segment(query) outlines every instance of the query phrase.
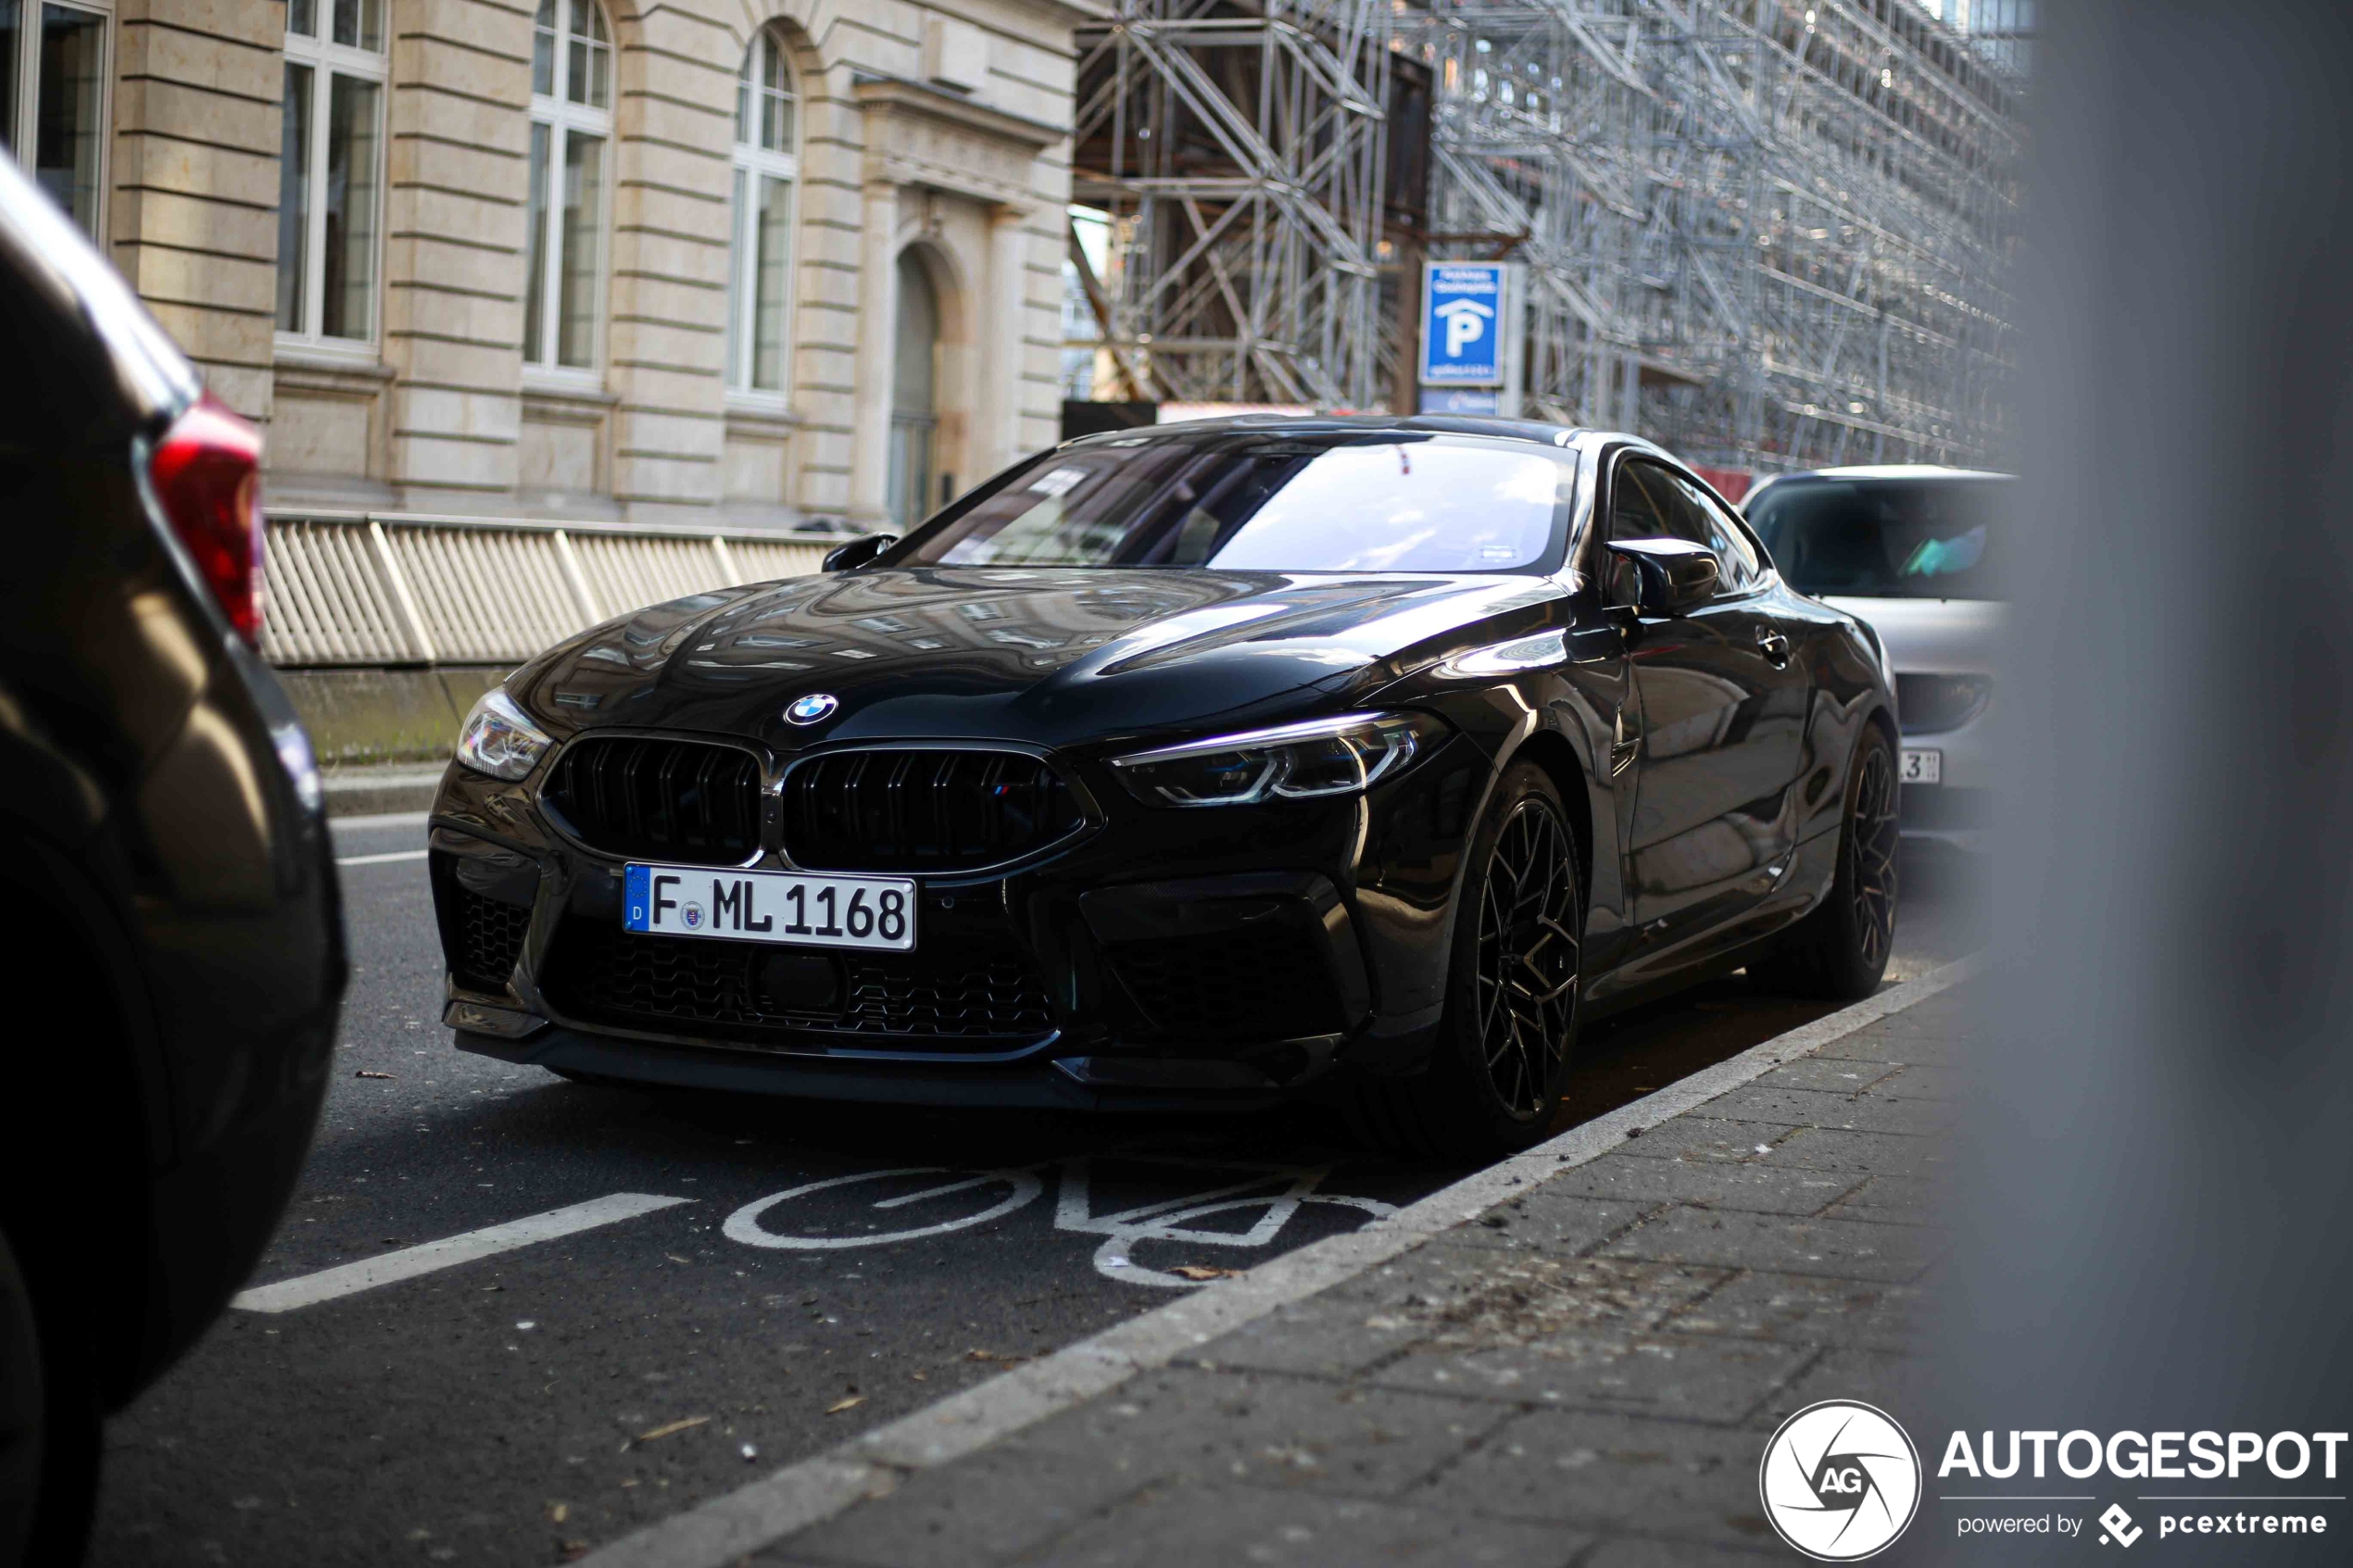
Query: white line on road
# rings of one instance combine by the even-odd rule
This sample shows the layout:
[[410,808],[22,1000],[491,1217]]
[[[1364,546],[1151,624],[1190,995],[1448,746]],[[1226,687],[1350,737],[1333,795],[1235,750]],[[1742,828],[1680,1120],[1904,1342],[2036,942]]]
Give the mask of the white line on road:
[[417,849],[339,858],[336,862],[339,867],[362,866],[424,859],[428,853],[427,849]]
[[621,1193],[245,1291],[234,1298],[231,1305],[241,1310],[273,1313],[296,1310],[518,1248],[693,1201],[687,1198],[630,1193]]
[[944,1464],[1168,1363],[1216,1336],[1354,1277],[1619,1146],[1632,1133],[1658,1124],[1949,988],[1976,972],[1977,960],[1964,958],[1767,1041],[1495,1164],[1355,1232],[1327,1237],[1030,1362],[606,1545],[582,1560],[584,1568],[721,1568],[866,1499],[885,1496],[913,1474]]
[[415,811],[330,817],[330,828],[336,833],[359,832],[424,826],[431,815],[426,811]]

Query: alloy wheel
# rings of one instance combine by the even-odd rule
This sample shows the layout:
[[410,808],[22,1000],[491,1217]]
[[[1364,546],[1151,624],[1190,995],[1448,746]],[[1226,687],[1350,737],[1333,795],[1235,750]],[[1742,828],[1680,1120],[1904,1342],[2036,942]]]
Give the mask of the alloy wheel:
[[1537,1114],[1564,1058],[1577,999],[1579,952],[1575,864],[1566,828],[1555,812],[1540,800],[1522,800],[1498,836],[1481,889],[1477,960],[1479,1041],[1494,1092],[1516,1116]]
[[1887,746],[1875,745],[1868,749],[1857,786],[1855,812],[1846,838],[1855,927],[1866,967],[1880,965],[1891,946],[1897,895],[1898,803],[1894,771]]

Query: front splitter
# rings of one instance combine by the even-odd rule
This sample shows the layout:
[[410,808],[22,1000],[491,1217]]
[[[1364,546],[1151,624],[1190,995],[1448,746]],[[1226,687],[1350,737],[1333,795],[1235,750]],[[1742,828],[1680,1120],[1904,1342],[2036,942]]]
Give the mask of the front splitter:
[[552,1025],[526,1039],[510,1039],[462,1029],[453,1031],[459,1050],[573,1074],[643,1085],[810,1098],[935,1106],[1150,1113],[1241,1112],[1263,1109],[1292,1098],[1277,1089],[1091,1087],[1043,1059],[1007,1063],[894,1060],[885,1063],[808,1055],[714,1047],[702,1048],[604,1036]]

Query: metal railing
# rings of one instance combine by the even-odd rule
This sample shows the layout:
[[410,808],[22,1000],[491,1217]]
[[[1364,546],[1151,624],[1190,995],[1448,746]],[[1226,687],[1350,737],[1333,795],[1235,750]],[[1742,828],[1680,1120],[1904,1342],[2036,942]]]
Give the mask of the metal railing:
[[264,657],[280,666],[370,666],[518,662],[563,637],[640,606],[724,587],[814,572],[838,538],[797,539],[752,533],[436,517],[309,514],[271,515],[266,525]]

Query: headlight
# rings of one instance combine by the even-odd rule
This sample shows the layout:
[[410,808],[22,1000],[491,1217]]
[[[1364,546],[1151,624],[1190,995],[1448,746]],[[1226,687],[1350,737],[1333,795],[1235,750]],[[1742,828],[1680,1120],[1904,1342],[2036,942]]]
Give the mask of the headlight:
[[516,782],[527,777],[553,744],[552,738],[538,728],[499,686],[485,693],[472,709],[462,727],[456,749],[457,759],[467,767],[497,779]]
[[1111,759],[1115,773],[1140,800],[1154,806],[1204,807],[1340,796],[1360,791],[1402,771],[1447,732],[1441,721],[1423,714],[1355,714],[1181,744]]

